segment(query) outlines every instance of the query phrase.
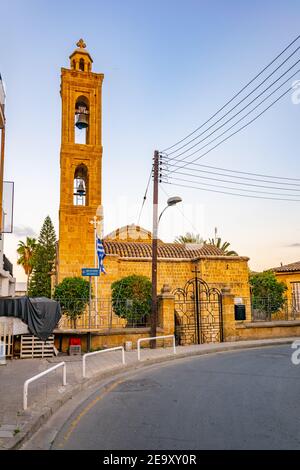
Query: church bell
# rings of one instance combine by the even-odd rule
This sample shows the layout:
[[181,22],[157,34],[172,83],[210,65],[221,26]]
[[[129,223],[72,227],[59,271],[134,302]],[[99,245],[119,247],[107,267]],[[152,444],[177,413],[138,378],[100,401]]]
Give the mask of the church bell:
[[76,193],[76,195],[81,196],[81,197],[85,195],[86,192],[85,191],[84,185],[82,179],[79,183]]
[[87,128],[89,124],[88,119],[88,111],[86,106],[84,103],[80,102],[81,103],[77,103],[77,107],[76,111],[77,119],[75,124],[78,129],[82,129]]
[[88,128],[88,115],[84,113],[79,113],[77,116],[76,124],[75,124],[78,129]]

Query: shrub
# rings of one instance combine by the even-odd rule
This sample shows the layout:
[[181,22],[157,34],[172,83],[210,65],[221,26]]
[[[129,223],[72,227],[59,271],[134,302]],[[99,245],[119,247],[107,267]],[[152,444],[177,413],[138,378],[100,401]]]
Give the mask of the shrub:
[[132,275],[114,282],[111,287],[112,291],[112,303],[114,311],[119,317],[127,319],[127,323],[131,323],[131,326],[136,326],[145,323],[151,311],[151,282],[147,277],[139,275]]
[[284,294],[287,289],[286,285],[282,282],[278,281],[275,275],[272,271],[264,271],[266,272],[251,274],[250,277],[250,284],[252,288],[252,302],[253,308],[264,312],[270,315],[280,310],[284,306],[286,299]]
[[72,321],[74,328],[76,328],[76,319],[81,316],[84,312],[85,308],[89,301],[89,282],[84,279],[80,277],[67,277],[59,284],[55,288],[54,295],[54,299],[60,302],[61,307],[63,311]]

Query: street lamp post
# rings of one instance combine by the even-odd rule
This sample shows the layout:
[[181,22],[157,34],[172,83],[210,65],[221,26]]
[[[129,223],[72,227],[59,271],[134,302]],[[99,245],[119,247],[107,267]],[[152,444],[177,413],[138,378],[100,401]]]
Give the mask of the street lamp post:
[[[157,320],[158,314],[157,291],[157,266],[158,244],[158,228],[159,222],[163,214],[167,208],[177,204],[183,200],[179,197],[170,197],[167,202],[167,206],[164,208],[159,217],[158,216],[158,193],[159,171],[159,152],[155,150],[154,154],[153,177],[153,220],[152,243],[152,292],[151,315],[151,324],[150,337],[156,337],[157,329]],[[156,348],[156,340],[152,340],[150,343],[150,347],[154,349]]]

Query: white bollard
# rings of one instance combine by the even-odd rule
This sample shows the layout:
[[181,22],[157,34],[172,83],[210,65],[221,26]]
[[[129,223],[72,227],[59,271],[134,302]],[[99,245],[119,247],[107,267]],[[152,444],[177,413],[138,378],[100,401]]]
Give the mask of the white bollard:
[[138,361],[142,360],[141,359],[141,348],[140,346],[141,342],[150,341],[156,339],[163,339],[172,338],[173,340],[173,353],[176,354],[176,348],[175,335],[166,335],[162,336],[150,337],[142,338],[138,339],[137,344]]
[[123,345],[118,347],[115,347],[97,351],[84,354],[82,358],[82,374],[83,378],[86,378],[86,358],[90,356],[99,354],[107,352],[115,351],[120,350],[122,351],[122,364],[125,365],[125,353]]
[[0,342],[0,365],[6,365],[6,347],[5,342],[1,341]]
[[66,377],[66,365],[64,361],[32,377],[24,382],[23,391],[23,409],[26,410],[28,406],[28,388],[29,384],[38,379],[53,371],[60,367],[64,368],[63,369],[63,386],[67,386]]

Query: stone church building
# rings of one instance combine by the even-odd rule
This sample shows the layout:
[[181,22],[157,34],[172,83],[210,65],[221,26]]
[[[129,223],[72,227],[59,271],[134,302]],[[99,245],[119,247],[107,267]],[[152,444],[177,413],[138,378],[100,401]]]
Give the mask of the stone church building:
[[[95,230],[101,231],[102,202],[102,158],[103,154],[101,128],[102,124],[102,87],[104,74],[92,71],[93,61],[84,42],[80,39],[75,50],[71,55],[69,68],[61,68],[62,129],[61,134],[60,174],[59,242],[57,264],[57,282],[62,281],[65,277],[80,276],[82,267],[95,267]],[[180,324],[181,301],[185,306],[185,315],[187,302],[195,302],[195,293],[189,296],[188,283],[196,277],[201,281],[201,297],[204,290],[209,290],[207,299],[202,301],[206,309],[210,297],[222,291],[230,296],[232,305],[236,303],[246,305],[246,319],[251,320],[250,295],[248,277],[248,258],[240,256],[225,256],[219,248],[211,245],[187,245],[158,241],[158,293],[165,292],[165,297],[175,296],[174,323]],[[111,283],[131,274],[141,274],[151,278],[151,233],[139,226],[129,225],[118,229],[102,238],[106,255],[104,263],[107,274],[101,275],[97,283],[97,296],[100,302],[111,298]],[[223,307],[223,317],[222,321],[226,321],[226,314]],[[220,336],[211,340],[222,341]]]

